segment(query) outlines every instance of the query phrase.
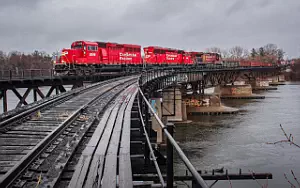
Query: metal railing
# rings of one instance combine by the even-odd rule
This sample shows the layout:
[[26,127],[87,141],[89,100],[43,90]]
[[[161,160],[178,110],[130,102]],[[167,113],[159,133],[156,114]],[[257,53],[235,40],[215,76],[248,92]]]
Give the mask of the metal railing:
[[[162,187],[165,187],[165,183],[160,169],[156,159],[156,157],[152,148],[152,147],[149,136],[146,129],[146,125],[145,125],[144,121],[141,121],[143,128],[143,129],[146,139],[147,144],[150,151],[150,154],[152,158],[152,160],[156,169],[160,182]],[[138,103],[139,115],[141,119],[143,116],[141,111],[141,107],[140,100],[138,100]]]
[[[163,75],[158,74],[160,73],[155,73],[155,71],[153,71],[151,76],[146,76],[146,80],[142,80],[142,76],[140,76],[139,81],[139,101],[138,103],[140,116],[145,134],[149,146],[151,158],[155,159],[155,157],[153,151],[151,150],[151,146],[149,138],[147,133],[146,128],[145,122],[148,123],[149,115],[149,111],[151,112],[157,121],[164,133],[167,139],[168,143],[170,143],[175,150],[178,154],[180,158],[184,163],[187,168],[190,172],[198,185],[199,186],[203,188],[208,188],[208,186],[195,168],[186,156],[176,141],[170,133],[167,128],[155,112],[148,100],[149,100],[144,94],[141,88],[141,87],[149,81],[151,81],[147,79],[153,79],[160,76],[165,76],[169,74]],[[164,181],[157,163],[154,160],[155,167],[156,169],[162,186],[164,186]],[[145,120],[143,119],[143,115],[141,114],[145,114]],[[172,74],[173,71],[168,72]],[[173,182],[173,178],[172,181],[166,181],[169,182]],[[173,170],[173,166],[171,170],[172,172]],[[148,126],[148,131],[149,129],[149,124]],[[168,186],[173,187],[171,186],[167,184]],[[145,104],[142,106],[140,105]]]
[[[177,72],[200,71],[208,71],[231,70],[236,70],[251,69],[274,68],[280,68],[280,66],[274,65],[276,66],[262,67],[244,67],[232,65],[212,64],[208,64],[204,66],[199,65],[183,66],[154,66],[156,67],[150,66],[149,66],[143,69],[146,70],[145,74],[147,75],[149,71],[157,71],[161,73],[163,69],[164,74],[167,73],[171,73],[175,71]],[[0,80],[12,80],[22,79],[45,78],[52,78],[58,76],[62,76],[55,73],[57,72],[53,69],[25,69],[23,70],[0,70]],[[136,72],[141,72],[143,68],[139,67],[125,67],[122,69],[116,69],[116,71],[121,72],[119,71],[131,72],[135,71]],[[93,71],[98,73],[101,72],[105,71],[105,69],[107,69],[112,68],[109,66],[101,68],[93,69]],[[163,75],[158,75],[161,76]]]
[[26,69],[22,70],[0,70],[0,80],[4,80],[23,79],[42,78],[50,78],[54,77],[54,70],[52,69]]

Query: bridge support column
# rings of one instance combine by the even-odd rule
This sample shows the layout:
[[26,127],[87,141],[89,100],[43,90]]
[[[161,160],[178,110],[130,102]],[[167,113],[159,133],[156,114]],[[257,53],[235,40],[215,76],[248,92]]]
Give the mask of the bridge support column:
[[59,93],[59,87],[57,86],[55,87],[56,95],[60,94]]
[[193,83],[191,83],[193,94],[197,94],[199,89],[199,83],[197,82]]
[[35,87],[33,90],[33,94],[34,102],[38,101],[37,100],[37,92]]
[[187,111],[186,107],[187,109],[186,103],[182,100],[181,104],[182,102],[181,106],[182,104],[182,121],[187,121]]
[[177,88],[167,89],[163,90],[163,99],[162,110],[162,114],[163,116],[167,116],[167,120],[170,121],[182,121],[182,97],[181,93],[180,88],[176,87]]
[[7,90],[1,90],[0,96],[0,100],[2,97],[3,103],[3,112],[7,112],[8,108],[7,107]]
[[[162,143],[163,141],[163,132],[158,122],[154,116],[152,116],[151,119],[152,124],[152,128],[157,134],[157,141],[155,142],[159,143]],[[162,119],[162,115],[161,102],[161,98],[152,98],[151,101],[152,108],[153,108],[160,119]]]

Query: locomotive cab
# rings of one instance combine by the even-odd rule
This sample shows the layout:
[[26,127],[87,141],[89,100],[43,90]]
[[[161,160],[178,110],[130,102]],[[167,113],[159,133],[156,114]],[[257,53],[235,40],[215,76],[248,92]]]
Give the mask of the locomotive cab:
[[98,44],[94,42],[79,41],[75,41],[71,46],[71,47],[70,51],[72,55],[68,55],[70,56],[67,58],[71,59],[71,62],[75,63],[78,65],[82,65],[95,64],[99,63],[99,59]]
[[64,72],[68,70],[76,70],[80,69],[91,64],[92,65],[99,63],[99,57],[98,44],[94,42],[78,41],[74,41],[76,42],[73,42],[70,49],[63,49],[57,60],[55,64],[55,68],[56,72]]

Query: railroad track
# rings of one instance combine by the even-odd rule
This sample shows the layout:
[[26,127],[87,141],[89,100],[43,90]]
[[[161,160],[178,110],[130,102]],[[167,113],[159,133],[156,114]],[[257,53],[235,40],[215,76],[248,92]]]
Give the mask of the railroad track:
[[5,128],[9,125],[16,122],[17,121],[21,121],[25,120],[32,115],[35,115],[37,111],[41,111],[46,110],[67,100],[75,96],[88,91],[95,88],[106,84],[109,83],[123,79],[124,78],[117,78],[109,80],[108,80],[84,87],[77,88],[71,91],[50,97],[42,100],[35,103],[24,106],[18,109],[13,110],[1,115],[0,118],[0,131],[5,131]]
[[[112,109],[111,105],[118,106],[119,101],[128,102],[125,98],[116,97],[120,92],[129,94],[127,87],[129,87],[136,82],[136,77],[130,77],[120,80],[116,80],[103,84],[99,84],[75,95],[62,103],[40,113],[39,117],[32,118],[23,122],[19,122],[18,124],[10,123],[10,128],[5,132],[0,135],[0,187],[34,187],[39,186],[53,187],[58,185],[58,181],[66,165],[79,145],[84,145],[81,141],[85,141],[84,137],[91,136],[99,123],[106,115],[101,113],[106,109]],[[16,118],[10,122],[17,122]],[[19,116],[20,119],[25,117]],[[115,100],[117,104],[113,104]]]

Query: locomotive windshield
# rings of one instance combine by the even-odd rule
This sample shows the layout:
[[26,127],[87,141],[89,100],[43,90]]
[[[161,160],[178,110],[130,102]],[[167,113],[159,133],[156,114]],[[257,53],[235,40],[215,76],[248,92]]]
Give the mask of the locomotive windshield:
[[77,44],[73,46],[72,49],[82,49],[83,45],[82,47],[82,44]]

